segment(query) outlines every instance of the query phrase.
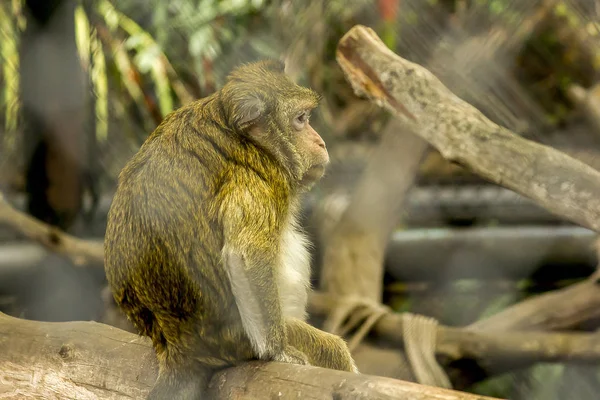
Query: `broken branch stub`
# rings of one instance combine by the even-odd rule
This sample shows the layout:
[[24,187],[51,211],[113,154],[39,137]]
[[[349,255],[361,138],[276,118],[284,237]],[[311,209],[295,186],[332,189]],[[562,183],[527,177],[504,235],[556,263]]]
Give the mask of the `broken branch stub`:
[[491,121],[474,107],[459,98],[447,88],[426,68],[406,60],[389,50],[370,27],[354,26],[340,41],[337,50],[337,60],[357,95],[363,95],[405,121],[412,130],[431,144],[447,159],[460,163],[483,177],[526,196],[551,212],[600,233],[600,173],[589,166],[557,150],[523,138]]

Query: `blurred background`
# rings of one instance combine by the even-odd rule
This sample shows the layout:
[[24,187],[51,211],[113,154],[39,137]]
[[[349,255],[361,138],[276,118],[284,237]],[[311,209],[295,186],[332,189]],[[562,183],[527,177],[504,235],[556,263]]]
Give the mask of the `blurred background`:
[[[492,120],[529,139],[554,147],[599,169],[600,165],[600,45],[599,2],[592,0],[146,0],[0,0],[0,191],[15,208],[81,238],[101,239],[119,171],[166,114],[184,104],[217,91],[229,71],[239,63],[268,58],[285,58],[287,71],[298,82],[324,95],[313,124],[329,147],[333,163],[326,177],[305,199],[304,221],[315,243],[315,282],[320,272],[318,229],[314,227],[315,212],[346,205],[391,116],[353,93],[334,57],[339,38],[357,23],[372,27],[390,48],[403,57],[426,67],[457,95],[474,105]],[[559,289],[588,278],[596,269],[595,234],[549,213],[514,192],[491,183],[445,160],[431,148],[421,165],[386,251],[383,302],[397,311],[410,311],[434,317],[447,326],[466,326],[533,295]],[[0,225],[0,311],[11,315],[41,321],[94,320],[108,322],[104,272],[101,266],[74,266],[68,259],[53,254],[13,229]],[[596,399],[600,384],[600,368],[541,363],[500,375],[480,377],[463,390],[513,399]],[[587,321],[574,329],[594,331],[599,321]]]

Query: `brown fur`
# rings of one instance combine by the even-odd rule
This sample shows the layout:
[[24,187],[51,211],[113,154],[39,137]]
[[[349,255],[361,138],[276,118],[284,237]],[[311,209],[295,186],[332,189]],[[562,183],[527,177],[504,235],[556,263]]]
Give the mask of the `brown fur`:
[[[159,379],[150,397],[157,398],[176,394],[181,398],[197,398],[213,369],[256,358],[303,363],[308,359],[316,365],[351,370],[355,367],[343,340],[310,327],[305,322],[284,316],[277,286],[282,234],[294,221],[298,195],[307,190],[321,177],[328,158],[323,142],[309,125],[298,133],[289,123],[300,112],[317,107],[319,97],[310,90],[296,85],[285,76],[281,63],[268,61],[245,65],[233,71],[221,91],[172,112],[151,135],[120,174],[118,186],[109,214],[106,236],[106,273],[116,302],[142,334],[151,337],[160,365]],[[259,355],[241,318],[239,306],[251,301],[257,301],[257,327],[265,326],[265,353]],[[240,291],[236,297],[229,278],[237,272],[252,290]]]

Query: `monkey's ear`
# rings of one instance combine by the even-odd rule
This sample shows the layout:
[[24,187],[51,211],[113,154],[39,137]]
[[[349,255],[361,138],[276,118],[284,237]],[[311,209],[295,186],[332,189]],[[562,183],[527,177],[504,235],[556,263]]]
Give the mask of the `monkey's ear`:
[[259,97],[249,96],[248,97],[240,99],[235,111],[234,120],[235,125],[240,129],[245,129],[256,124],[260,118],[265,112],[265,104]]

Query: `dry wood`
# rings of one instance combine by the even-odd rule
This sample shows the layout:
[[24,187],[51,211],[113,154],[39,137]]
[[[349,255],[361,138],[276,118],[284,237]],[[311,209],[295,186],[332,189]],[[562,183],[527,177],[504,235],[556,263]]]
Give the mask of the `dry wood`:
[[[451,361],[464,358],[476,360],[481,367],[488,368],[501,364],[507,369],[515,365],[521,366],[538,362],[548,362],[567,361],[600,364],[600,335],[580,333],[556,333],[515,331],[496,333],[488,331],[478,331],[439,325],[437,329],[436,353],[446,357]],[[402,327],[402,314],[388,313],[378,320],[373,329],[374,333],[399,346],[403,346]],[[335,309],[339,300],[334,297],[320,293],[313,293],[310,298],[309,307],[310,312],[319,315],[327,315]]]
[[[600,229],[600,173],[587,165],[557,150],[522,138],[490,121],[472,106],[458,98],[425,68],[405,60],[389,50],[369,27],[356,26],[341,39],[338,48],[338,61],[356,92],[365,95],[408,123],[413,130],[439,150],[445,158],[459,162],[484,177],[527,196],[548,210],[596,231]],[[569,288],[535,297],[510,308],[486,320],[473,325],[472,329],[490,332],[499,329],[556,329],[570,327],[598,317],[595,306],[598,289],[596,276],[587,281]],[[534,348],[536,353],[549,355],[559,347],[571,355],[582,345],[578,340],[588,340],[578,336],[572,336],[569,346],[567,337],[551,336],[556,334],[530,333],[548,341],[529,348],[523,332],[515,333],[514,342],[499,353],[507,357],[512,347],[528,352]],[[398,323],[391,323],[396,316],[385,316],[375,330],[398,331]],[[596,348],[595,337],[589,337],[588,345]],[[505,332],[503,346],[513,341]],[[438,340],[443,341],[445,328],[441,327]],[[386,321],[391,324],[383,330]],[[461,357],[467,356],[461,348]]]
[[4,196],[0,192],[0,224],[4,224],[9,226],[27,237],[44,245],[47,249],[70,258],[75,265],[94,264],[103,265],[104,254],[102,241],[82,240],[67,234],[57,228],[44,223],[26,214],[15,209],[5,200]]
[[562,289],[552,291],[531,297],[519,303],[505,309],[487,318],[470,325],[469,329],[480,331],[495,332],[511,330],[552,330],[575,329],[588,322],[600,320],[600,288],[598,282],[600,275],[596,273],[584,281]]
[[[0,398],[14,399],[27,398],[52,400],[57,399],[143,399],[156,379],[157,365],[149,340],[106,325],[90,322],[47,323],[31,321],[10,317],[0,313]],[[440,389],[386,378],[354,374],[318,368],[286,364],[252,362],[241,366],[224,370],[212,378],[208,399],[270,399],[274,398],[331,399],[376,399],[386,400],[399,398],[453,400],[476,400],[491,399],[465,393]]]
[[406,122],[411,130],[419,135],[440,151],[445,158],[460,163],[485,178],[527,196],[543,207],[556,214],[596,231],[600,231],[600,173],[587,165],[554,149],[520,137],[509,130],[492,122],[474,107],[460,99],[449,90],[426,68],[406,60],[389,50],[371,29],[360,25],[352,28],[338,43],[337,60],[357,94],[364,95]]
[[[323,289],[343,301],[328,317],[323,325],[324,330],[344,336],[348,331],[358,328],[349,342],[350,350],[356,350],[369,331],[372,325],[387,309],[379,305],[381,301],[385,254],[390,235],[397,225],[401,208],[418,171],[419,165],[428,147],[426,142],[406,128],[401,121],[391,120],[384,130],[380,142],[371,155],[358,183],[354,189],[348,205],[330,231],[321,233],[324,249],[320,284]],[[358,367],[368,373],[374,364],[361,364],[362,359],[357,359]],[[325,231],[327,218],[320,218],[322,229]],[[408,368],[399,368],[397,374],[400,374]],[[432,381],[419,381],[430,385]],[[390,353],[398,352],[392,349]],[[347,320],[352,322],[343,324]]]
[[348,206],[331,232],[321,235],[325,238],[321,284],[322,289],[335,295],[360,298],[379,303],[382,295],[383,267],[385,252],[389,238],[397,224],[405,197],[415,178],[418,168],[427,148],[427,143],[419,137],[405,128],[400,121],[391,121],[383,132],[381,142],[371,155],[359,182],[354,189]]
[[579,85],[573,84],[568,89],[567,93],[571,101],[573,101],[581,110],[591,125],[595,130],[596,134],[600,133],[600,85],[596,84],[587,90]]

